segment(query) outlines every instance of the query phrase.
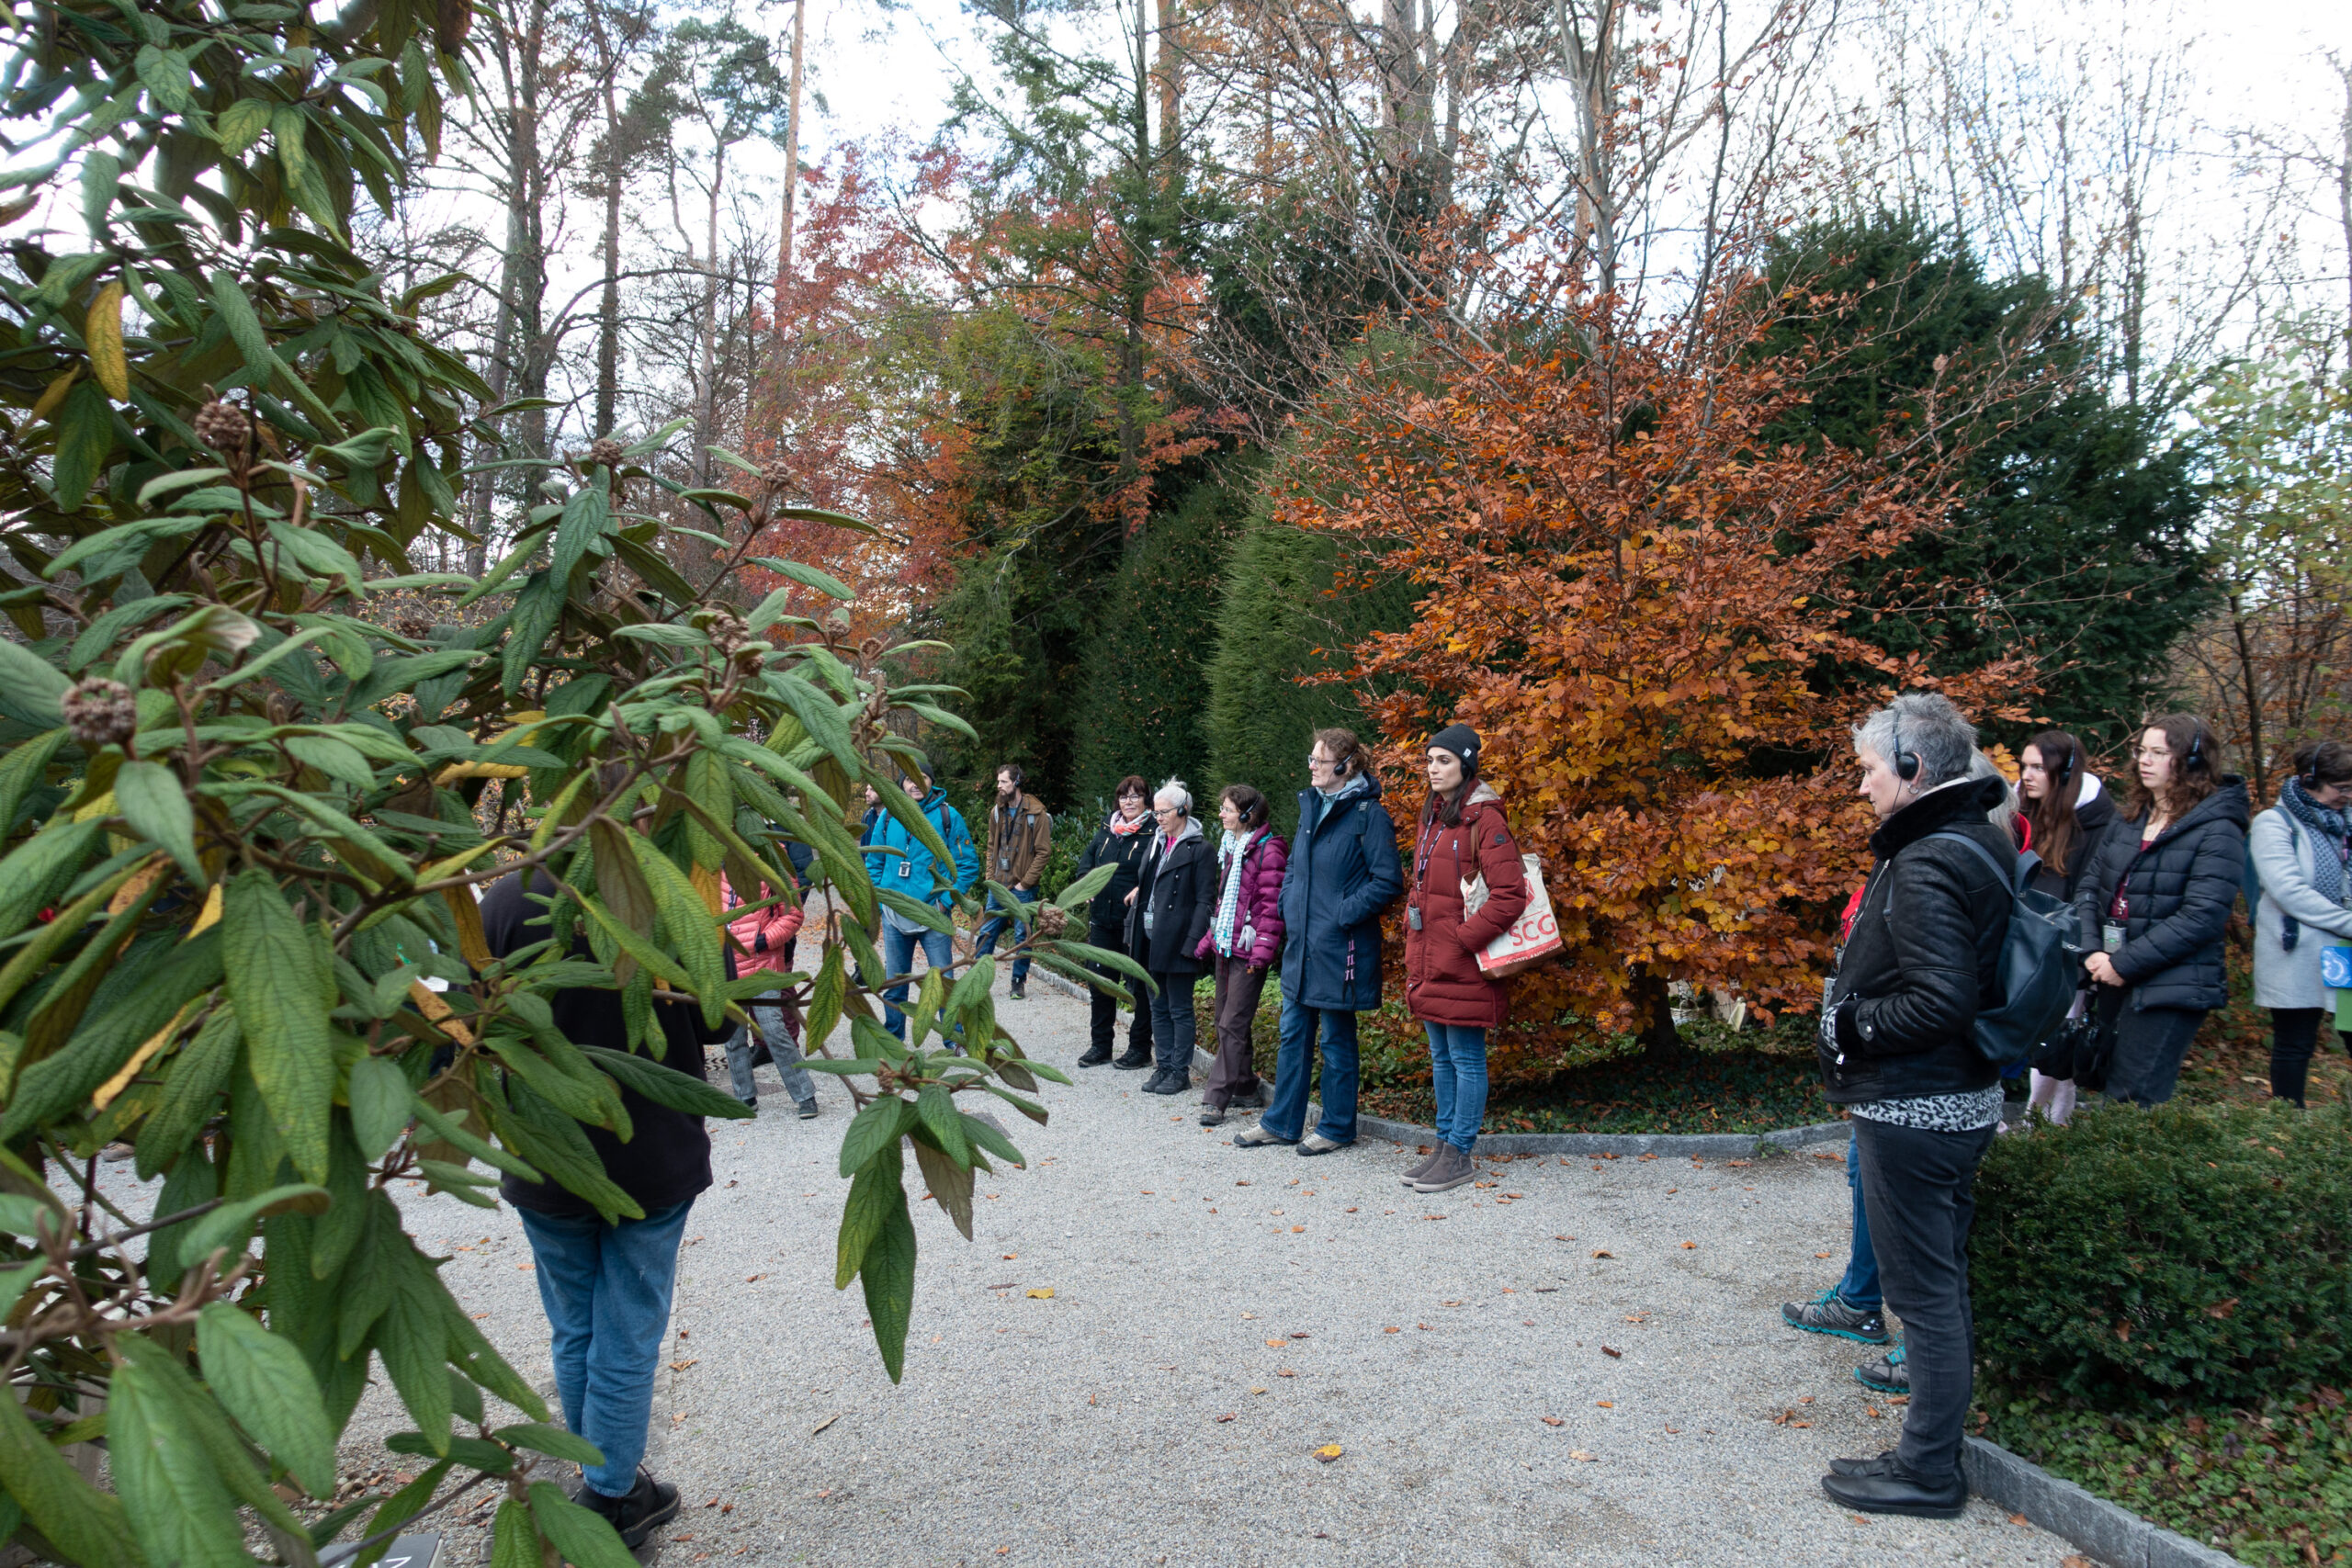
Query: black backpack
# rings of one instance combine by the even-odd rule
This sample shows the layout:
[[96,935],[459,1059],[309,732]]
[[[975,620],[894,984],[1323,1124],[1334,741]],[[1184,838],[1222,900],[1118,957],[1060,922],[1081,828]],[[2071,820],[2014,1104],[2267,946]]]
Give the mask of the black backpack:
[[2013,901],[1997,967],[2002,1002],[1996,1009],[1978,1010],[1972,1039],[1979,1055],[1996,1066],[2006,1068],[2034,1060],[2039,1047],[2058,1031],[2073,1003],[2080,981],[2079,919],[2073,907],[2029,886],[2040,861],[2030,851],[2018,855],[2007,872],[1990,850],[1963,833],[1946,829],[1928,836],[1963,843],[2009,886]]

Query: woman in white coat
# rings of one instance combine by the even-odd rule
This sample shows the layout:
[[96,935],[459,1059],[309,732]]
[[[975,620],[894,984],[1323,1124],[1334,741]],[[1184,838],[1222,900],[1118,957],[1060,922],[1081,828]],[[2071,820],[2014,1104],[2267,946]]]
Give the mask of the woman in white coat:
[[2352,943],[2352,841],[2346,807],[2352,801],[2352,744],[2333,740],[2308,742],[2294,753],[2294,776],[2283,786],[2278,805],[2256,817],[2249,829],[2248,852],[2261,888],[2256,917],[2254,999],[2271,1010],[2274,1031],[2270,1074],[2272,1096],[2303,1103],[2307,1073],[2330,998],[2321,977],[2321,949]]

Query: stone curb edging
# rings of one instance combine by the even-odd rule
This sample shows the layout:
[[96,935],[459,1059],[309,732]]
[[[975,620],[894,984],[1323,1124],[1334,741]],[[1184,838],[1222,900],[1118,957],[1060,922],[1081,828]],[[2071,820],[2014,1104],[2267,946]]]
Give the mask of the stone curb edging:
[[2096,1495],[1990,1441],[1971,1436],[1965,1441],[1962,1462],[1972,1492],[2068,1540],[2094,1560],[2111,1568],[2235,1568],[2238,1559],[2146,1520],[2120,1505]]

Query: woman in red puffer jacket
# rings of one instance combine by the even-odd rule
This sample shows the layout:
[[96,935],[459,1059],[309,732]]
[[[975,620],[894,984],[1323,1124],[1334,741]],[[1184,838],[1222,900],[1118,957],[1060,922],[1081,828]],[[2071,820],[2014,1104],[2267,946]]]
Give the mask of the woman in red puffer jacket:
[[[797,936],[805,919],[803,909],[790,904],[773,904],[747,910],[728,923],[737,976],[770,971],[780,976],[792,971]],[[763,1034],[769,1058],[796,1102],[802,1120],[819,1115],[813,1077],[800,1065],[799,1022],[795,1007],[781,998],[752,1001],[747,1010]],[[746,1030],[739,1028],[726,1045],[732,1090],[740,1100],[756,1110],[757,1102],[753,1070],[756,1047]],[[744,904],[722,877],[722,893],[730,909]],[[776,896],[763,885],[758,897],[761,903]]]
[[1268,826],[1269,806],[1262,793],[1246,784],[1227,785],[1220,798],[1221,841],[1215,914],[1195,952],[1200,960],[1214,960],[1216,1050],[1204,1094],[1201,1125],[1214,1126],[1225,1122],[1229,1105],[1258,1106],[1264,1104],[1263,1084],[1254,1073],[1252,1026],[1269,969],[1280,953],[1283,931],[1279,899],[1287,859],[1287,843]]
[[[1479,739],[1467,725],[1453,725],[1434,737],[1426,750],[1431,794],[1422,811],[1407,894],[1406,975],[1408,1009],[1427,1029],[1431,1053],[1439,1143],[1433,1155],[1406,1173],[1406,1183],[1425,1193],[1446,1190],[1473,1179],[1476,1172],[1469,1157],[1481,1126],[1487,1093],[1486,1033],[1506,1021],[1507,988],[1480,971],[1477,954],[1524,912],[1530,897],[1521,859],[1497,794],[1478,778]],[[1465,913],[1464,885],[1483,876],[1487,896],[1475,913]]]

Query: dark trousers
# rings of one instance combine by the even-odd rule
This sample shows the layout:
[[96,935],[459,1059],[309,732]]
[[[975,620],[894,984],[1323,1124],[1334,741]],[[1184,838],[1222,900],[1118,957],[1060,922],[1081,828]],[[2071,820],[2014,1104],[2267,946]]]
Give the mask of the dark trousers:
[[1236,1100],[1256,1098],[1261,1083],[1254,1071],[1252,1027],[1266,979],[1266,969],[1250,967],[1243,958],[1220,955],[1216,958],[1214,1014],[1216,1036],[1216,1058],[1208,1077],[1204,1103],[1220,1110]]
[[[1114,1049],[1119,1005],[1116,995],[1098,988],[1090,988],[1091,1045],[1105,1052]],[[1133,1007],[1128,1049],[1131,1054],[1149,1055],[1153,1043],[1148,993],[1141,982],[1130,979],[1126,982]],[[1086,941],[1089,945],[1115,952],[1124,950],[1124,930],[1120,925],[1090,927]],[[1117,972],[1104,965],[1095,965],[1095,973],[1115,976]]]
[[1978,1164],[1996,1135],[1992,1126],[1964,1133],[1927,1131],[1857,1118],[1853,1118],[1861,1186],[1886,1307],[1902,1319],[1912,1394],[1896,1455],[1905,1470],[1929,1483],[1944,1483],[1958,1473],[1964,1426],[1973,1395],[1973,1319],[1968,1283],[1967,1239],[1973,1215],[1973,1183]]
[[2206,1014],[2200,1010],[2158,1008],[2135,1010],[2128,1005],[2131,987],[2101,987],[2101,1020],[2111,1021],[2114,1032],[2114,1053],[2105,1089],[2108,1100],[2150,1106],[2165,1103],[2173,1096],[2185,1055]]
[[1159,988],[1150,1002],[1153,1049],[1158,1068],[1179,1075],[1190,1083],[1197,1032],[1193,998],[1199,973],[1153,972],[1151,977]]
[[[2274,1029],[2269,1071],[2272,1096],[2291,1100],[2299,1106],[2304,1103],[2310,1061],[2317,1048],[2319,1034],[2328,1010],[2318,1008],[2270,1010]],[[2352,1042],[2346,1042],[2339,1033],[2339,1041],[2352,1050]]]

